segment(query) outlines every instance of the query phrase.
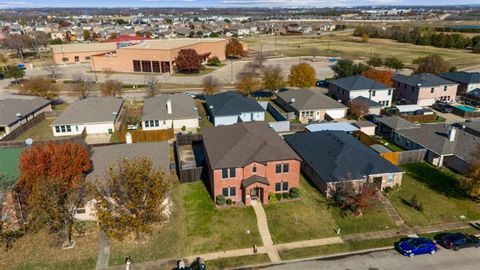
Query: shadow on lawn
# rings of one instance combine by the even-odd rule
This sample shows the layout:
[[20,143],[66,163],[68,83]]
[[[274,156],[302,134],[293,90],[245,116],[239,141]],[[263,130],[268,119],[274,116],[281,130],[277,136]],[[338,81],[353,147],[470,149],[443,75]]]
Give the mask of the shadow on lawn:
[[423,183],[431,189],[440,193],[448,197],[457,198],[465,198],[466,194],[458,187],[458,180],[454,174],[443,171],[430,165],[426,163],[418,163],[414,164],[410,164],[401,166],[408,174],[414,178],[419,182]]

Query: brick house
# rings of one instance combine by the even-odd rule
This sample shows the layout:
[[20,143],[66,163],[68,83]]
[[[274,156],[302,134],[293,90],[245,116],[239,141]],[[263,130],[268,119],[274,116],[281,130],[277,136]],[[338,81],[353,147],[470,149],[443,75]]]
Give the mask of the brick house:
[[214,199],[221,194],[230,199],[235,203],[242,202],[246,205],[250,205],[252,200],[257,200],[264,204],[268,204],[268,193],[289,192],[291,188],[299,187],[300,167],[300,158],[266,122],[251,122],[249,123],[239,123],[234,125],[211,128],[202,131],[204,152],[212,196]]
[[457,93],[458,84],[434,75],[427,73],[417,74],[408,76],[400,74],[395,74],[392,78],[395,89],[395,96],[396,100],[405,102],[411,104],[417,104],[421,106],[429,106],[433,104],[437,101],[449,102],[454,101]]

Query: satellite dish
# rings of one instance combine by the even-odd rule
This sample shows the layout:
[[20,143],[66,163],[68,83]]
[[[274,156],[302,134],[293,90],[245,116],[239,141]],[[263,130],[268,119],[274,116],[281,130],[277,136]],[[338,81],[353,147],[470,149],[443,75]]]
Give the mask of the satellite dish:
[[31,146],[33,143],[33,139],[32,138],[28,138],[25,140],[25,144],[28,146]]

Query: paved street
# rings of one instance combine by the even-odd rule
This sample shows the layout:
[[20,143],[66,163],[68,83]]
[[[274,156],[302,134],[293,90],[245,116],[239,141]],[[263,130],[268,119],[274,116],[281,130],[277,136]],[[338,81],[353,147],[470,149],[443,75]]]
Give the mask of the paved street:
[[403,270],[407,269],[411,270],[422,269],[449,270],[475,270],[480,269],[479,249],[469,248],[458,252],[442,249],[435,255],[425,255],[409,258],[401,255],[394,250],[380,251],[343,257],[327,258],[295,263],[290,263],[264,268],[270,270],[288,270],[292,269],[299,270],[311,270],[315,269],[330,270]]

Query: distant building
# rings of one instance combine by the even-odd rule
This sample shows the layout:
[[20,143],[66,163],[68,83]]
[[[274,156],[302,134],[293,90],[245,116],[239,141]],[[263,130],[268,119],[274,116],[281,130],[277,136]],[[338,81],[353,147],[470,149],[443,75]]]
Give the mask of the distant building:
[[480,72],[448,72],[438,75],[441,77],[448,80],[459,84],[458,86],[457,95],[468,93],[473,90],[478,89],[480,88]]
[[390,87],[360,75],[353,76],[339,79],[335,80],[329,82],[329,94],[346,104],[351,100],[356,98],[360,96],[371,100],[380,104],[384,107],[392,105],[393,87]]

